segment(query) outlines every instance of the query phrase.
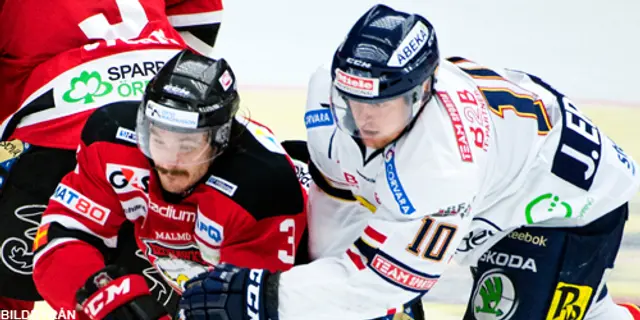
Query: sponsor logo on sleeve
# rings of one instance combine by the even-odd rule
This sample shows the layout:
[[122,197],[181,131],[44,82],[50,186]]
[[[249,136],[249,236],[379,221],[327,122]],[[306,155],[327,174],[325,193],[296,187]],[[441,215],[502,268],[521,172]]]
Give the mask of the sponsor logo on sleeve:
[[110,213],[110,210],[98,204],[81,193],[64,184],[60,183],[51,197],[51,199],[59,203],[74,212],[99,224],[104,225]]
[[376,254],[370,262],[370,267],[377,273],[385,279],[393,284],[415,292],[426,292],[437,282],[438,277],[429,276],[425,274],[421,274],[413,270],[411,270],[402,264],[392,260],[380,254]]
[[461,158],[462,161],[467,162],[473,162],[472,152],[469,146],[468,138],[465,129],[464,125],[461,119],[457,108],[453,102],[450,96],[445,92],[438,92],[437,94],[440,99],[443,103],[446,111],[449,116],[452,123],[453,128],[456,140]]
[[122,127],[118,127],[118,129],[116,133],[116,138],[133,144],[137,144],[137,140],[136,133],[133,131]]
[[316,110],[310,110],[305,113],[305,125],[307,129],[324,126],[330,126],[334,124],[333,115],[329,109],[320,109]]

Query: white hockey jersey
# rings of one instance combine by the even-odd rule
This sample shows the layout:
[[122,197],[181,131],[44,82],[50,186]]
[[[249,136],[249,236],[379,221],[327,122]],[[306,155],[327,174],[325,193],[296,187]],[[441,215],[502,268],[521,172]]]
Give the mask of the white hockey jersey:
[[526,225],[560,227],[585,225],[627,202],[635,195],[640,184],[636,163],[590,121],[570,100],[535,76],[512,70],[492,70],[461,58],[442,60],[437,72],[436,92],[408,133],[382,150],[369,150],[338,129],[328,107],[331,82],[330,70],[321,67],[310,81],[305,121],[308,131],[308,146],[316,172],[309,196],[309,227],[311,254],[317,260],[308,265],[296,267],[281,276],[279,299],[280,319],[366,319],[392,313],[403,304],[428,291],[436,282],[453,257],[462,264],[472,264],[492,245],[516,228]]

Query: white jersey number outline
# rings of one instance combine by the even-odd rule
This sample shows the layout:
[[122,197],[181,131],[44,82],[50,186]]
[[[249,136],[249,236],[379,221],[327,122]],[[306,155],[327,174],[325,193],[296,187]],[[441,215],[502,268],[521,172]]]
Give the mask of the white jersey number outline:
[[143,7],[139,0],[115,0],[116,5],[123,21],[115,24],[110,24],[104,14],[100,13],[92,16],[82,21],[78,25],[88,39],[99,39],[106,40],[108,44],[118,39],[129,40],[138,38],[149,21]]

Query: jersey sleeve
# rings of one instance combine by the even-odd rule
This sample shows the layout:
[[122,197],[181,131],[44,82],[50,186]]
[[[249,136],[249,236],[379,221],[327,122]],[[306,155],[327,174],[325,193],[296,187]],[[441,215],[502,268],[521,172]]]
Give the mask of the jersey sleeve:
[[208,56],[212,55],[213,49],[219,30],[222,19],[223,6],[221,0],[186,0],[184,1],[174,0],[172,1],[167,1],[167,7],[166,11],[168,19],[172,26],[179,32],[183,39],[191,49],[203,55]]
[[99,144],[89,146],[81,145],[77,155],[78,164],[75,170],[67,174],[58,185],[44,213],[34,241],[34,280],[39,291],[49,304],[71,310],[75,309],[75,294],[89,276],[104,266],[104,257],[110,249],[116,247],[118,231],[125,218],[119,202],[105,176],[105,169],[101,164]]
[[[312,76],[309,82],[305,116],[305,122],[308,140],[307,145],[310,157],[308,168],[312,181],[309,187],[309,208],[308,217],[309,239],[309,250],[310,258],[315,259],[323,257],[341,255],[353,240],[349,235],[357,235],[363,229],[363,223],[372,213],[358,202],[350,189],[349,178],[342,170],[337,160],[339,156],[336,146],[336,137],[341,134],[337,127],[330,109],[329,95],[331,83],[330,70],[325,66],[321,66]],[[332,233],[339,233],[345,236],[333,237],[326,237]]]
[[[220,247],[219,261],[247,267],[265,268],[271,270],[287,270],[293,265],[300,240],[306,227],[306,213],[307,193],[299,181],[292,161],[280,144],[267,128],[256,123],[247,123],[243,135],[239,136],[238,141],[243,147],[243,151],[236,153],[232,151],[216,160],[212,170],[212,174],[206,182],[205,191],[198,200],[198,218],[196,229],[196,239],[207,244],[204,255],[208,249],[214,249],[217,240]],[[205,234],[203,230],[212,231]]]
[[221,253],[221,262],[252,268],[261,268],[276,271],[287,270],[293,266],[297,249],[304,230],[306,226],[306,215],[302,212],[296,215],[278,216],[257,220],[249,219],[237,228],[234,228],[230,238],[225,240]]
[[[307,130],[308,146],[311,161],[311,166],[310,170],[316,184],[320,184],[321,188],[328,193],[346,200],[355,200],[349,191],[349,183],[343,174],[337,161],[338,157],[337,150],[334,143],[336,135],[340,134],[330,109],[329,98],[331,82],[331,77],[329,69],[323,66],[318,69],[311,77],[307,97],[305,117],[305,125]],[[341,197],[340,190],[347,190],[345,195]]]
[[[306,226],[306,195],[301,189],[296,179],[293,183],[300,191],[295,194],[278,191],[270,192],[262,191],[266,195],[254,197],[259,203],[253,203],[253,206],[242,205],[242,200],[225,197],[219,194],[212,195],[213,190],[209,189],[200,197],[196,223],[195,237],[200,246],[204,258],[211,263],[228,263],[244,267],[262,268],[276,271],[281,270],[286,270],[293,266],[296,252]],[[256,212],[260,206],[265,207],[269,206],[273,207],[272,202],[289,202],[288,206],[280,206],[280,212],[271,211],[267,214],[263,211]],[[263,181],[255,180],[256,185],[261,186]],[[238,193],[244,185],[238,185]],[[260,200],[271,198],[269,202]],[[295,175],[291,175],[290,179],[295,179]],[[277,190],[277,185],[272,187]]]

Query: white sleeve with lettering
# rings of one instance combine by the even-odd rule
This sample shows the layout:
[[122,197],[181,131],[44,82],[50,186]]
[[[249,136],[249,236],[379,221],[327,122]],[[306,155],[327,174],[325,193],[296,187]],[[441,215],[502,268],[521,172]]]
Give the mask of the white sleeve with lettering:
[[307,143],[311,159],[316,168],[318,169],[329,185],[335,188],[349,190],[349,184],[345,179],[338,162],[339,157],[335,143],[335,139],[338,129],[330,109],[331,74],[328,68],[324,66],[317,69],[311,77],[308,88],[305,117],[305,124],[307,131]]

